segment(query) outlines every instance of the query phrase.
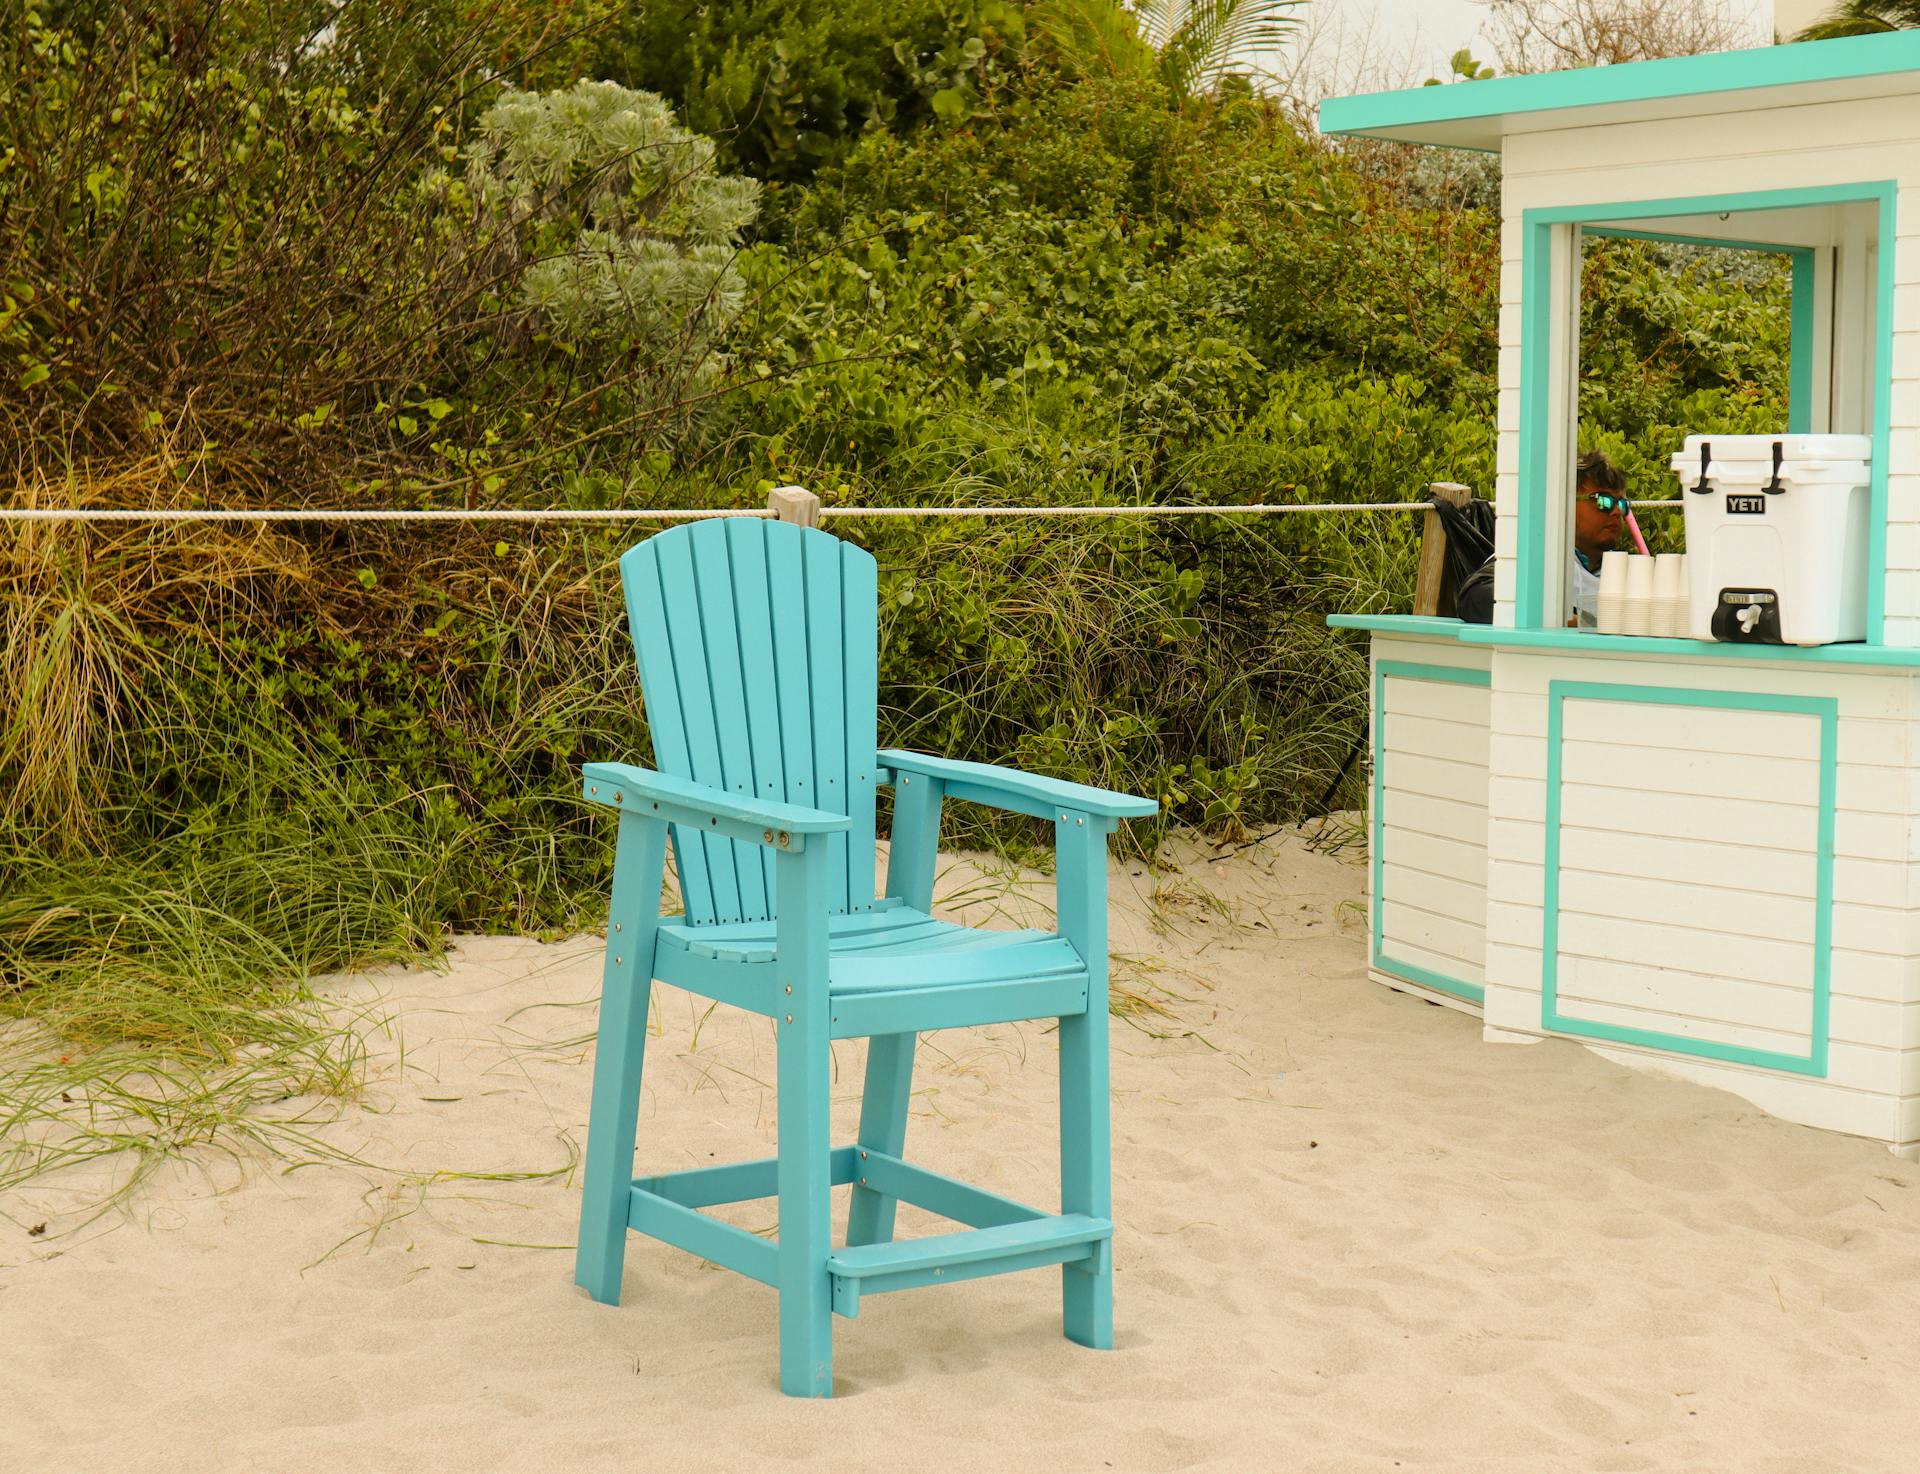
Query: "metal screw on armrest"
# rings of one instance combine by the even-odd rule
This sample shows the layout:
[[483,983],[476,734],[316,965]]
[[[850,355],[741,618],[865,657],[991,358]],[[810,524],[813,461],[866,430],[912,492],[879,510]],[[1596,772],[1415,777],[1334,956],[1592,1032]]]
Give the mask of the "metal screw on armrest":
[[620,791],[616,791],[613,796],[615,802],[618,803],[623,801],[623,793]]
[[774,840],[774,830],[768,829],[763,832],[763,843],[771,844]]
[[791,1025],[793,1022],[793,1015],[787,1015],[785,1020],[787,1024]]
[[623,928],[621,924],[616,922],[613,929],[617,933],[621,932]]
[[783,849],[790,847],[790,835],[788,831],[781,830],[778,834],[777,844]]
[[616,955],[615,960],[616,965],[623,965],[624,959],[622,956]]
[[599,791],[597,785],[595,785],[590,787],[590,795],[597,795]]
[[865,1150],[860,1150],[860,1156],[862,1160],[868,1160],[869,1153]]
[[787,995],[791,995],[793,991],[792,985],[785,985],[785,992]]

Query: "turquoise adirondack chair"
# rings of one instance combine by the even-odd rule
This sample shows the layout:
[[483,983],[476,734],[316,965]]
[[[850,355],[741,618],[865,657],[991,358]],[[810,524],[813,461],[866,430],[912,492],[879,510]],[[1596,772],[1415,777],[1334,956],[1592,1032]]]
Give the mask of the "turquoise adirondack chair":
[[[614,762],[584,768],[584,795],[620,815],[575,1278],[598,1302],[618,1303],[628,1229],[665,1241],[778,1290],[781,1389],[795,1396],[831,1395],[832,1315],[855,1316],[865,1295],[1044,1266],[1062,1266],[1064,1334],[1087,1347],[1112,1347],[1106,841],[1120,819],[1153,814],[1153,802],[1007,769],[877,748],[877,578],[872,556],[825,533],[782,523],[727,518],[661,533],[626,552],[620,566],[659,772]],[[903,1155],[916,1033],[955,1026],[1057,1017],[1061,1052],[1061,1212],[1046,1213],[908,1163]],[[778,1155],[762,1161],[635,1178],[636,1122],[651,979],[772,1017],[777,1037]],[[963,798],[1052,821],[1056,838],[1059,932],[966,929],[929,916],[943,798]],[[829,1138],[830,1040],[871,1038],[858,1141],[835,1148]],[[705,1206],[777,1196],[778,1242],[770,1242],[697,1211]],[[896,1242],[892,1230],[900,1199],[970,1226],[970,1231]],[[894,786],[894,819],[884,895],[875,893],[875,791]],[[657,914],[668,835],[674,845],[685,914]],[[845,1246],[831,1242],[830,1189],[854,1184]]]

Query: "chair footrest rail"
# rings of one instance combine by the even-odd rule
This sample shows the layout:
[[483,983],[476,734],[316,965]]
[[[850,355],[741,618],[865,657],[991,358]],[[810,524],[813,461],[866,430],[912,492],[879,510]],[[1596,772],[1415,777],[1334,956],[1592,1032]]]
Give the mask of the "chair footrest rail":
[[[1053,1215],[870,1148],[851,1145],[834,1148],[829,1157],[831,1185],[865,1187],[969,1226],[966,1231],[912,1240],[848,1246],[827,1256],[833,1311],[847,1317],[857,1316],[861,1296],[1084,1260],[1098,1270],[1114,1230],[1110,1220],[1077,1214]],[[778,1243],[704,1215],[699,1208],[776,1196],[777,1157],[634,1179],[629,1193],[629,1227],[768,1285],[778,1285]]]
[[843,1249],[828,1256],[833,1310],[847,1318],[857,1317],[861,1296],[1099,1258],[1107,1252],[1114,1225],[1108,1220],[1073,1214],[1041,1217],[1010,1224],[921,1239]]

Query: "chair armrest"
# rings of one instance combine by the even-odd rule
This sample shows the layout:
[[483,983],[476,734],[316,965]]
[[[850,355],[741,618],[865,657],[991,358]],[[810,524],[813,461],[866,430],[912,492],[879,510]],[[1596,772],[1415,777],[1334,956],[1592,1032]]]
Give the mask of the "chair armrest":
[[583,768],[583,795],[588,801],[717,833],[745,842],[796,850],[803,848],[805,836],[847,831],[853,823],[848,816],[722,790],[701,783],[624,763],[591,763]]
[[1152,800],[994,765],[947,759],[890,748],[877,754],[879,764],[894,771],[896,784],[902,775],[920,775],[943,783],[946,795],[1049,820],[1063,811],[1111,820],[1148,817],[1158,812],[1158,804]]

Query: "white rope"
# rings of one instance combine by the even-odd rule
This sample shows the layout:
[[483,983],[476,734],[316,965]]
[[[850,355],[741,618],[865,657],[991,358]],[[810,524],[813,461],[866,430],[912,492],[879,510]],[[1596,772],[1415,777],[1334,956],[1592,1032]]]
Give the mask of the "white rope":
[[[773,512],[762,509],[158,509],[0,508],[0,522],[556,522],[579,521],[665,522],[729,518],[770,518]],[[1278,504],[985,507],[822,507],[821,518],[937,518],[1088,517],[1316,514],[1348,512],[1403,513],[1430,510],[1432,503],[1424,501],[1347,504]],[[1639,509],[1682,506],[1679,500],[1635,502]]]
[[987,507],[822,507],[821,517],[879,518],[892,517],[1040,517],[1169,516],[1355,512],[1404,512],[1430,509],[1431,504],[1425,501],[1360,504],[1278,504],[1085,506]]
[[407,522],[666,521],[738,517],[768,519],[772,514],[764,509],[470,509],[109,509],[35,508],[31,509],[0,509],[0,521],[65,522],[116,522],[139,521],[178,522]]

